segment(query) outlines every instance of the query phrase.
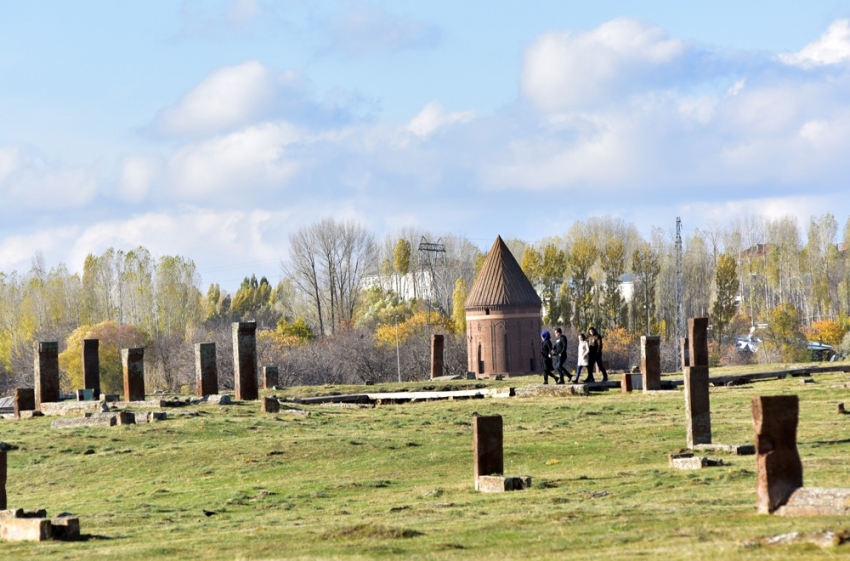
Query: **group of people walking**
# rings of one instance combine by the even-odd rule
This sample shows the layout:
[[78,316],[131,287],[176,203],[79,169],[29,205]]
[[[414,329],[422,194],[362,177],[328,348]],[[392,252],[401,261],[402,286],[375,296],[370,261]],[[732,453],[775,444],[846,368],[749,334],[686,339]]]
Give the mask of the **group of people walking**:
[[603,338],[594,327],[590,327],[588,331],[589,337],[583,333],[579,333],[577,368],[574,382],[570,370],[567,366],[567,358],[568,342],[559,326],[555,331],[554,343],[549,332],[544,330],[541,334],[542,344],[541,351],[544,373],[544,384],[548,384],[550,375],[554,380],[556,384],[565,384],[565,378],[572,383],[579,383],[583,369],[587,369],[585,383],[595,382],[593,366],[597,366],[598,370],[602,375],[602,381],[606,383],[608,379],[607,372],[602,363]]

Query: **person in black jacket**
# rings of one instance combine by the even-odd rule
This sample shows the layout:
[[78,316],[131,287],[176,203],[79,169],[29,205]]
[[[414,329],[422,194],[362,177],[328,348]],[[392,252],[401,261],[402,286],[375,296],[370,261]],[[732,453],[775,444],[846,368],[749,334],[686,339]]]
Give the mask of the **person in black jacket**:
[[588,333],[589,333],[588,342],[589,349],[588,360],[588,369],[590,381],[593,379],[594,366],[595,364],[602,375],[602,382],[607,382],[608,378],[607,373],[602,363],[603,338],[598,333],[594,327],[590,327]]
[[541,348],[541,354],[544,371],[544,384],[548,384],[549,376],[553,376],[553,364],[552,359],[553,345],[548,331],[543,331],[541,334],[542,343]]
[[568,345],[566,337],[564,336],[561,328],[560,327],[556,329],[556,335],[555,342],[553,346],[553,355],[555,359],[555,368],[556,372],[560,377],[557,383],[560,384],[565,384],[565,376],[572,382],[572,376],[569,370],[566,366]]

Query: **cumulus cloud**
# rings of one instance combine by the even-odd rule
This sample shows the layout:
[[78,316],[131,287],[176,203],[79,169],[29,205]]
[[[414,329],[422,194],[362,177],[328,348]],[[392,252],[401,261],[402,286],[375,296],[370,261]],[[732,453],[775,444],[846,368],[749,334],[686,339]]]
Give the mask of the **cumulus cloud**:
[[663,29],[631,19],[621,18],[606,23],[593,30],[584,32],[548,32],[537,38],[525,52],[521,80],[522,92],[539,108],[546,111],[574,108],[607,99],[623,90],[640,91],[646,86],[646,81],[658,70],[667,67],[682,56],[686,47],[684,42],[669,37]]
[[808,68],[845,63],[850,59],[850,19],[840,19],[833,22],[823,34],[816,40],[808,44],[802,49],[795,53],[783,53],[779,55],[779,59],[787,64]]
[[422,109],[407,125],[407,130],[419,137],[425,138],[431,135],[438,130],[456,123],[467,123],[474,118],[474,112],[470,111],[464,112],[451,112],[447,113],[439,101],[434,100],[426,104]]
[[0,197],[3,201],[2,214],[15,213],[21,209],[57,209],[79,207],[92,201],[96,194],[98,185],[96,175],[93,170],[81,167],[65,167],[47,162],[36,151],[16,145],[0,146]]
[[153,183],[161,175],[162,163],[158,158],[147,156],[131,156],[123,159],[120,168],[120,177],[117,188],[117,193],[120,198],[132,203],[139,203],[145,199]]
[[327,18],[327,29],[332,41],[331,47],[352,56],[361,56],[384,52],[395,52],[408,49],[433,48],[438,44],[441,37],[441,30],[437,26],[423,21],[390,14],[381,6],[375,6],[360,2],[351,3],[345,13]]
[[232,0],[224,5],[211,5],[208,1],[192,0],[186,0],[182,6],[181,13],[183,24],[180,34],[183,37],[201,37],[218,38],[238,32],[256,20],[262,13],[264,7],[256,0]]

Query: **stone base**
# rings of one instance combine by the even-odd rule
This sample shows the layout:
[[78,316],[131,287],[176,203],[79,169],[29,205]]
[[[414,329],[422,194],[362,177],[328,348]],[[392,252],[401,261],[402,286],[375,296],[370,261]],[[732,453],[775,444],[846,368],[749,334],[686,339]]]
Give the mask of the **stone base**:
[[205,396],[201,401],[209,404],[226,405],[232,404],[232,399],[230,395],[224,394],[222,395],[213,395]]
[[278,413],[280,410],[280,405],[279,400],[267,397],[261,397],[261,412],[270,413]]
[[675,469],[686,470],[691,470],[700,469],[704,467],[720,466],[724,465],[722,459],[714,459],[703,457],[694,456],[692,453],[683,453],[679,454],[669,454],[669,466]]
[[26,410],[24,411],[20,411],[19,415],[19,419],[23,420],[26,419],[30,419],[43,416],[43,414],[41,411],[33,410]]
[[67,402],[45,402],[41,404],[40,411],[46,416],[56,416],[79,415],[87,413],[98,413],[108,411],[108,408],[103,401],[71,401]]
[[842,488],[807,488],[803,487],[793,492],[786,504],[778,508],[774,513],[783,516],[833,516],[850,514],[850,489]]
[[493,493],[526,489],[531,487],[531,476],[518,476],[508,477],[492,476],[478,476],[476,483],[476,489],[481,492],[488,493]]
[[13,541],[44,541],[50,539],[52,535],[51,521],[45,518],[9,518],[0,520],[0,540]]
[[52,538],[57,540],[70,541],[75,540],[80,538],[80,524],[78,518],[66,516],[61,516],[50,519],[51,525],[51,530]]
[[746,445],[713,444],[695,444],[692,448],[693,450],[698,451],[726,452],[735,455],[755,455],[755,446],[750,444]]
[[151,423],[157,421],[163,421],[167,419],[167,413],[164,411],[149,411],[145,412],[135,412],[134,415],[135,420],[135,424],[144,424]]

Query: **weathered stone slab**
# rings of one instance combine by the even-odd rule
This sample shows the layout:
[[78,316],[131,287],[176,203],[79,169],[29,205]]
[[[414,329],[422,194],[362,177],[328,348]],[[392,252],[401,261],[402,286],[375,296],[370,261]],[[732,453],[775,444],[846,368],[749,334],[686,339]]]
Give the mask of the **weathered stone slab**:
[[215,343],[197,343],[195,347],[196,380],[197,386],[196,394],[201,397],[218,393],[218,384],[216,354],[216,347]]
[[643,391],[661,390],[661,385],[660,348],[661,338],[657,336],[641,336],[641,370]]
[[164,411],[148,411],[146,412],[137,412],[133,413],[135,420],[135,424],[146,424],[159,421],[163,421],[167,419],[167,413]]
[[708,318],[688,318],[689,366],[709,366],[708,335],[707,337]]
[[210,404],[225,405],[229,405],[233,403],[231,397],[226,394],[219,395],[219,394],[206,396],[205,402]]
[[272,389],[273,387],[278,385],[279,379],[279,371],[278,367],[274,366],[266,366],[262,368],[263,386],[264,389]]
[[711,432],[710,400],[709,393],[709,366],[689,366],[684,369],[684,390],[686,417],[687,447],[691,448],[697,444],[710,444],[712,439]]
[[161,399],[154,399],[150,400],[128,401],[117,401],[112,403],[112,406],[123,409],[124,408],[140,409],[141,408],[155,408],[160,409],[166,406],[167,402]]
[[278,413],[280,410],[280,405],[279,400],[267,397],[263,397],[261,400],[261,412],[270,413]]
[[59,516],[51,519],[51,530],[52,538],[56,540],[70,541],[80,539],[80,524],[78,518],[69,516]]
[[723,462],[722,459],[713,459],[705,457],[692,456],[688,457],[671,457],[669,461],[671,467],[675,469],[686,470],[702,469],[703,467],[716,466],[722,466]]
[[713,444],[696,444],[691,448],[696,451],[703,451],[724,452],[735,455],[754,455],[756,451],[754,445],[749,444],[745,445]]
[[77,416],[89,413],[99,413],[108,411],[108,407],[105,402],[99,401],[63,401],[65,402],[47,403],[43,403],[41,407],[41,412],[46,416],[60,416],[73,415]]
[[511,476],[507,477],[501,476],[485,476],[477,477],[477,483],[476,487],[478,491],[486,493],[493,493],[527,489],[531,487],[531,476]]
[[52,532],[51,521],[45,518],[9,518],[0,520],[0,540],[13,541],[44,541],[51,538]]
[[6,488],[8,468],[7,459],[7,452],[4,450],[0,450],[0,510],[3,510],[7,508],[7,497]]
[[40,417],[44,415],[41,411],[33,410],[29,410],[25,411],[21,411],[18,419],[25,420],[32,419],[36,417]]
[[57,419],[51,423],[51,428],[55,429],[68,428],[116,426],[117,422],[117,416],[71,418]]
[[99,343],[99,339],[84,339],[82,345],[82,360],[84,389],[91,389],[96,400],[101,393],[100,382]]
[[431,363],[430,378],[433,379],[437,378],[443,375],[444,365],[444,335],[440,334],[432,334],[431,339]]
[[118,411],[114,412],[105,412],[88,415],[86,416],[93,419],[114,418],[117,425],[122,425],[135,424],[135,419],[136,413],[125,411]]
[[234,363],[234,385],[236,400],[256,400],[258,396],[256,345],[256,322],[237,322],[232,324]]
[[20,418],[23,411],[32,411],[36,409],[35,396],[35,392],[33,388],[16,388],[13,403],[13,409],[15,417]]
[[58,342],[35,342],[34,347],[34,385],[36,409],[40,408],[41,403],[50,402],[56,402],[60,400],[59,370],[58,357]]
[[842,488],[807,488],[803,487],[794,491],[783,506],[776,509],[775,514],[783,516],[834,516],[850,514],[850,489]]
[[785,504],[793,493],[803,486],[803,478],[802,465],[797,448],[796,438],[799,410],[799,403],[797,395],[783,395],[779,396],[753,396],[752,401],[752,411],[757,457],[757,504],[759,513],[772,513]]
[[514,389],[514,396],[519,397],[555,397],[578,396],[587,396],[592,391],[608,391],[609,389],[606,383],[587,383],[589,384],[542,385],[544,384],[518,387]]
[[144,360],[144,348],[133,348],[131,349],[121,349],[124,383],[124,397],[125,401],[140,401],[145,399]]
[[474,465],[474,483],[478,491],[479,477],[483,475],[502,475],[504,470],[503,455],[503,425],[502,416],[473,416],[473,443]]

